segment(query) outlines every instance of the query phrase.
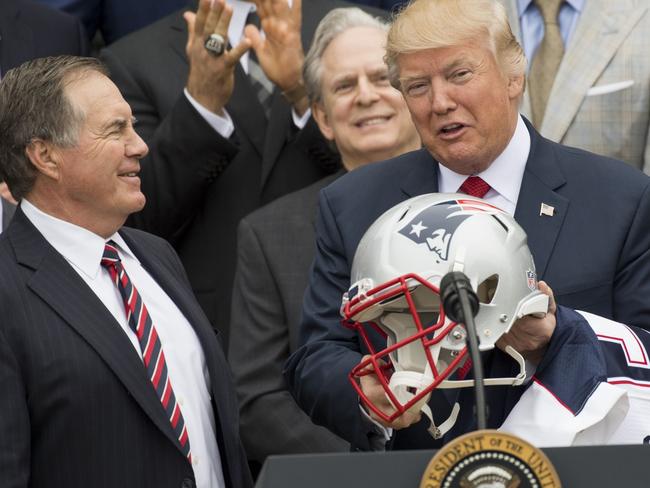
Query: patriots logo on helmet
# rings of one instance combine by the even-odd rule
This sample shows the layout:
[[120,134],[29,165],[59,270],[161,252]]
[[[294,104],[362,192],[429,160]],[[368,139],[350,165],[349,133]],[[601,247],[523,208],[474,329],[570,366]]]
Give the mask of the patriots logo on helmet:
[[453,235],[462,222],[477,212],[502,213],[500,209],[485,202],[467,199],[459,199],[442,202],[428,207],[420,212],[405,226],[398,232],[418,244],[424,244],[442,260],[447,261],[451,240]]

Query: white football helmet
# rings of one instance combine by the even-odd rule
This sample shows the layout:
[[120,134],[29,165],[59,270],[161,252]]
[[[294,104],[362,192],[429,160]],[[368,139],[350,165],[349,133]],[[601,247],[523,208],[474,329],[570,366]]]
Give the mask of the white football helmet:
[[[452,427],[458,412],[457,403],[450,417],[436,428],[426,401],[434,388],[472,387],[475,381],[463,379],[469,365],[465,325],[446,319],[439,295],[440,280],[450,271],[460,271],[467,275],[479,298],[479,310],[475,320],[480,351],[490,350],[517,319],[525,315],[547,313],[548,297],[538,290],[534,262],[526,243],[526,234],[510,215],[480,199],[459,194],[427,194],[404,201],[387,211],[374,222],[361,239],[353,261],[350,287],[343,297],[341,313],[348,325],[358,330],[371,353],[370,357],[355,367],[350,374],[351,382],[368,408],[389,423],[409,409],[421,410],[431,421],[430,433],[437,439]],[[373,405],[360,388],[358,378],[370,371],[375,372],[396,412],[389,416]],[[519,385],[525,378],[524,359],[510,346],[506,351],[520,364],[519,375],[511,378],[485,378],[485,385]],[[386,349],[375,350],[364,327],[373,327],[387,338]]]

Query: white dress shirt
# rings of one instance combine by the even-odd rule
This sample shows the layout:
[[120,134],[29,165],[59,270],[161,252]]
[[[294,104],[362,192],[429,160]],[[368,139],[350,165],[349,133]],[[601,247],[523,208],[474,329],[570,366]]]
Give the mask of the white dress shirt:
[[[244,31],[249,13],[256,10],[255,4],[241,0],[228,0],[229,5],[233,7],[233,13],[228,30],[228,41],[233,46],[239,45],[244,35]],[[222,116],[216,114],[207,109],[192,97],[185,87],[184,93],[188,100],[209,125],[224,138],[229,138],[235,130],[234,124],[228,112],[224,109],[224,115]],[[311,115],[311,110],[307,109],[303,115],[299,116],[292,107],[292,119],[295,125],[300,129],[304,128],[308,121]],[[248,74],[249,70],[249,61],[250,55],[248,50],[240,59],[239,61],[245,73]],[[293,0],[286,0],[290,7]]]
[[[513,216],[514,214],[527,160],[529,155],[531,142],[530,135],[522,117],[518,115],[518,122],[513,136],[504,150],[486,170],[475,175],[481,177],[491,188],[483,199]],[[439,163],[438,168],[438,188],[440,193],[457,193],[467,176],[456,173]]]
[[[140,294],[156,328],[164,350],[169,377],[186,425],[192,454],[192,465],[198,488],[226,488],[215,433],[215,419],[211,404],[209,375],[201,345],[191,325],[175,304],[144,268],[120,235],[116,233],[107,240],[83,228],[44,213],[24,198],[21,207],[26,216],[56,251],[60,253],[108,309],[131,342],[137,355],[142,361],[142,354],[137,337],[128,324],[122,298],[108,271],[100,264],[106,241],[111,240],[116,244],[124,269]],[[110,327],[118,325],[109,323],[103,325]]]

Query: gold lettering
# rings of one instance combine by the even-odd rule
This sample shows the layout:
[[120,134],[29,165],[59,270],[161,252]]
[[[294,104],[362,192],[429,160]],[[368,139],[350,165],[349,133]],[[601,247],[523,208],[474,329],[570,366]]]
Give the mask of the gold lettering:
[[554,478],[553,473],[549,464],[547,464],[546,460],[540,456],[537,452],[533,452],[530,456],[528,461],[530,466],[533,471],[537,476],[540,482],[541,486],[546,487],[551,487],[556,486]]
[[553,487],[557,486],[554,479],[552,478],[549,480],[541,484],[542,487]]
[[522,445],[516,443],[509,440],[506,440],[506,447],[510,452],[517,453],[521,453],[522,451]]

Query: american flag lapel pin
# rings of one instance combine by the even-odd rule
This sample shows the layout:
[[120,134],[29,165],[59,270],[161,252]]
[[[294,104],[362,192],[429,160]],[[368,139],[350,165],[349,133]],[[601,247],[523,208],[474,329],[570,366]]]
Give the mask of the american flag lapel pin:
[[541,203],[540,210],[540,216],[547,216],[551,217],[554,216],[555,208],[545,203]]

